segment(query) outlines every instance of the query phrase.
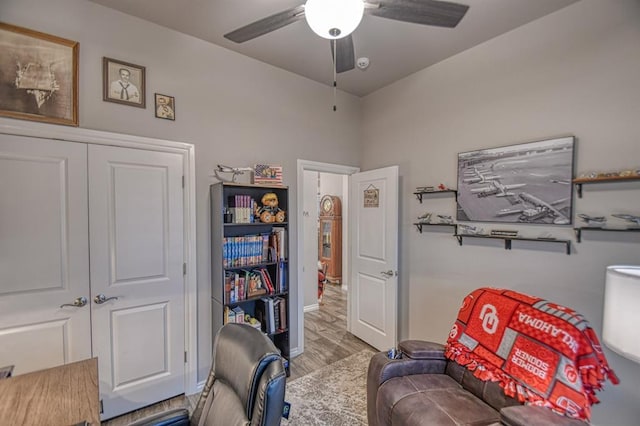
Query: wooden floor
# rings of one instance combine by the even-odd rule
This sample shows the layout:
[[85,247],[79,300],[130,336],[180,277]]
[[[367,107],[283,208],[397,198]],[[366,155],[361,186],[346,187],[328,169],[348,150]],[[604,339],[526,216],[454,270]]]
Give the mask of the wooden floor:
[[[304,353],[291,360],[289,381],[310,373],[365,349],[375,349],[346,331],[347,297],[338,285],[326,284],[322,303],[319,310],[306,313],[304,318],[305,336]],[[191,412],[197,403],[198,395],[186,396],[182,395],[113,419],[102,423],[107,426],[123,426],[141,418],[170,409],[187,407]]]
[[319,310],[306,313],[304,318],[305,336],[304,353],[292,360],[290,369],[291,375],[290,380],[300,377],[347,357],[364,349],[376,350],[353,335],[346,331],[347,305],[346,293],[342,291],[339,285],[325,284],[323,300]]

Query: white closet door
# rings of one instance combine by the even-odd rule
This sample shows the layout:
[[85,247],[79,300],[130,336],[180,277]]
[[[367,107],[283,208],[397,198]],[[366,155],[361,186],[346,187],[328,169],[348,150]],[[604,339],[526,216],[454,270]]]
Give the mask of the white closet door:
[[89,149],[89,194],[93,351],[99,362],[100,395],[103,402],[103,420],[185,392],[184,391],[184,326],[182,157],[177,154],[93,145]]
[[67,363],[91,357],[90,305],[61,307],[61,305],[89,299],[89,279],[86,144],[84,144],[0,134],[0,366],[15,365],[14,374],[20,374]]

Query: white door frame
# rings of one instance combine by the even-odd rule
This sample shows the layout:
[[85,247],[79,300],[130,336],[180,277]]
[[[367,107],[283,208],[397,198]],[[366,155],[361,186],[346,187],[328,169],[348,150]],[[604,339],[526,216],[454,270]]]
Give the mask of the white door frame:
[[[298,315],[297,327],[298,329],[298,346],[291,349],[290,353],[291,357],[298,356],[304,352],[304,300],[303,269],[304,248],[303,209],[304,171],[312,171],[339,174],[347,176],[360,171],[360,167],[349,166],[298,159],[297,162],[297,211],[297,268],[296,297],[294,298]],[[343,275],[349,272],[349,266],[347,261],[343,266]],[[349,330],[350,324],[350,308],[348,308],[347,319],[347,327]],[[343,236],[343,245],[349,246],[348,236]],[[348,211],[348,201],[342,205],[343,211]],[[342,217],[345,218],[345,212]]]
[[0,133],[46,139],[57,139],[65,141],[133,148],[145,150],[177,153],[182,155],[184,171],[184,252],[187,271],[185,278],[184,298],[185,302],[185,348],[187,355],[185,366],[185,394],[192,394],[198,392],[197,373],[197,302],[196,253],[195,176],[195,148],[193,144],[109,132],[39,123],[0,118]]

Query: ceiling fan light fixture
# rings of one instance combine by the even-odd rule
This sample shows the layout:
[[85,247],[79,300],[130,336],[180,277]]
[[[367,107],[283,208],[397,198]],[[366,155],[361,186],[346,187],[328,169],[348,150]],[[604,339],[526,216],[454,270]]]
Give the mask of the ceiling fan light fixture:
[[362,19],[364,8],[364,4],[363,0],[308,0],[305,5],[305,16],[308,24],[315,33],[321,37],[328,39],[337,39],[345,37],[353,32],[357,27]]

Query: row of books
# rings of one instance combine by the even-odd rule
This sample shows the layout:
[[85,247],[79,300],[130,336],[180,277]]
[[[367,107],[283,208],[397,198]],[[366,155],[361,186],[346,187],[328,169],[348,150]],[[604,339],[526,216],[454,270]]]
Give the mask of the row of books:
[[229,211],[233,216],[233,223],[255,223],[255,217],[254,213],[256,208],[257,202],[250,195],[235,195],[227,197],[227,206]]
[[255,317],[261,324],[262,331],[268,334],[272,334],[286,330],[288,326],[287,319],[287,304],[285,299],[281,297],[266,297],[256,301],[255,313]]
[[284,291],[286,286],[282,284],[280,277],[285,268],[283,267],[278,270],[275,282],[266,268],[252,269],[254,270],[229,271],[225,273],[224,290],[224,304],[234,303],[261,295],[280,293]]
[[283,227],[273,227],[271,234],[262,234],[228,237],[223,237],[223,268],[232,268],[260,264],[260,263],[282,261],[288,258],[287,239],[287,230]]
[[223,237],[223,268],[229,268],[238,267],[267,262],[269,257],[270,237],[270,234],[250,235],[232,237]]

